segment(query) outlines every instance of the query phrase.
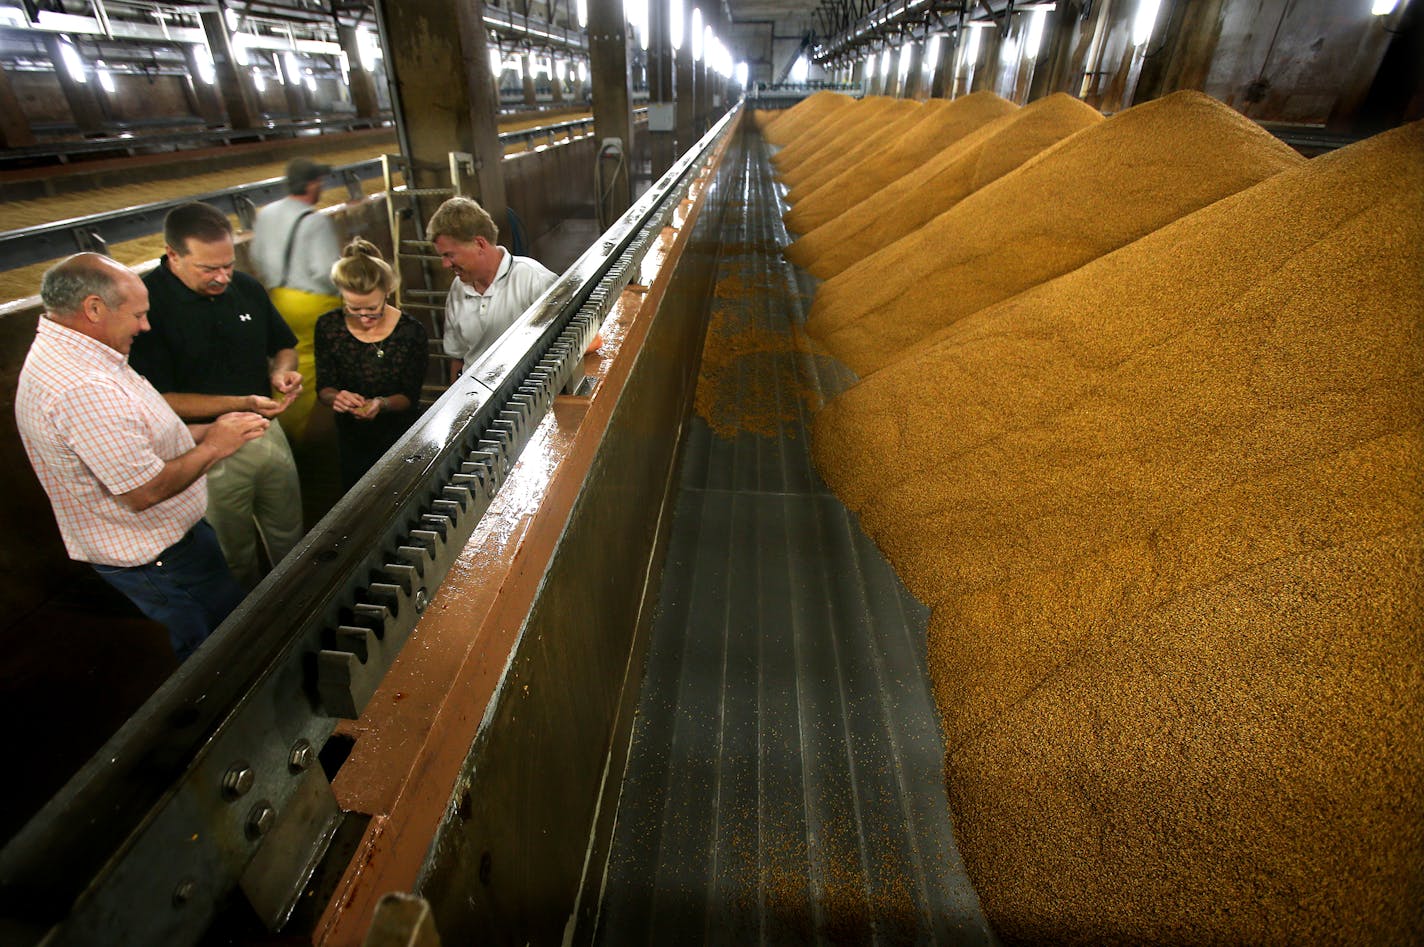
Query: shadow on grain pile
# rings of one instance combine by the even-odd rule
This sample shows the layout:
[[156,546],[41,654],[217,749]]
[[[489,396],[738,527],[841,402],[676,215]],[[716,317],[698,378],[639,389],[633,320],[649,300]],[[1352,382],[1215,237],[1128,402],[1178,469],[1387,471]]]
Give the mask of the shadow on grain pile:
[[1080,100],[1059,92],[1006,114],[947,145],[858,203],[842,202],[840,214],[802,236],[785,250],[787,259],[823,280],[832,278],[850,266],[930,222],[970,194],[991,183],[1073,133],[1104,121],[1100,113]]
[[776,145],[783,145],[795,139],[835,112],[853,104],[854,100],[848,96],[828,91],[818,91],[791,108],[784,111],[758,109],[754,113],[754,120],[766,140]]
[[918,597],[931,605],[930,672],[947,734],[946,776],[962,851],[987,915],[1005,940],[1016,943],[1411,943],[1424,927],[1424,474],[1424,123],[1415,123],[1266,179],[1060,278],[964,318],[834,400],[815,419],[813,444],[819,468]]
[[820,286],[807,321],[809,334],[863,377],[948,323],[1074,269],[1195,210],[1304,161],[1298,154],[1245,117],[1199,92],[1180,92],[1132,108],[1074,135],[963,200],[925,226],[862,260]]

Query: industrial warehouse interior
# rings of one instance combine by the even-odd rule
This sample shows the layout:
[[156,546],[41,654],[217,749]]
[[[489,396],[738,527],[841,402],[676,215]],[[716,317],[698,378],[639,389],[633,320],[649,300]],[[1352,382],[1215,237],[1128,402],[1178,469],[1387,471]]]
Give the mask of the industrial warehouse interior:
[[[2,719],[10,764],[0,823],[0,944],[394,945],[513,944],[1418,944],[1424,932],[1424,3],[1419,0],[332,0],[0,0],[0,354],[5,368]],[[229,220],[237,271],[260,275],[262,209],[293,197],[293,168],[314,168],[313,219],[389,260],[396,283],[380,300],[426,337],[407,427],[363,474],[343,467],[349,419],[319,395],[320,332],[291,321],[302,395],[270,422],[292,445],[303,532],[290,553],[259,551],[260,578],[191,655],[75,548],[29,433],[25,391],[53,315],[38,295],[46,272],[77,253],[106,255],[147,280],[175,259],[164,221],[199,200]],[[452,198],[476,199],[496,225],[500,260],[528,258],[553,274],[502,335],[463,358],[448,346],[459,291],[482,292],[453,262],[436,209]],[[357,319],[344,285],[323,318]]]

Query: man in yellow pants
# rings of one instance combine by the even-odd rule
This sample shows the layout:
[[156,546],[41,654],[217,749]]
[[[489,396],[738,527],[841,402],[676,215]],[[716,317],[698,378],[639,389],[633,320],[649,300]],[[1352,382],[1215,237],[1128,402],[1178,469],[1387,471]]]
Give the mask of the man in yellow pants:
[[317,317],[341,305],[329,271],[340,255],[340,241],[333,219],[315,210],[331,167],[300,157],[287,164],[287,196],[261,209],[256,219],[251,254],[257,274],[269,291],[272,302],[297,337],[298,370],[303,375],[302,395],[281,415],[281,423],[292,442],[300,444],[315,398],[313,333]]

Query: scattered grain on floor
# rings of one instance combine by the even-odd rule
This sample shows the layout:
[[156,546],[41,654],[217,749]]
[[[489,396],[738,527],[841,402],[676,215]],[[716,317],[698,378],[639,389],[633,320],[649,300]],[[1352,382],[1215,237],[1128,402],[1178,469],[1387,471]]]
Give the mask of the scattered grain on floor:
[[830,279],[869,254],[922,227],[974,191],[986,186],[1077,131],[1102,122],[1101,113],[1079,100],[1059,92],[1025,106],[967,134],[920,166],[791,244],[785,252],[788,259],[822,279]]
[[833,401],[815,421],[817,464],[918,597],[932,605],[930,671],[949,746],[945,771],[961,849],[987,916],[1007,943],[1412,943],[1424,927],[1424,242],[1424,123],[1413,124],[1267,179],[1055,280],[966,318]]
[[946,324],[1076,268],[1182,216],[1304,161],[1298,154],[1238,112],[1198,92],[1178,92],[1128,110],[1079,133],[971,195],[922,228],[870,256],[820,286],[808,318],[809,332],[863,377]]

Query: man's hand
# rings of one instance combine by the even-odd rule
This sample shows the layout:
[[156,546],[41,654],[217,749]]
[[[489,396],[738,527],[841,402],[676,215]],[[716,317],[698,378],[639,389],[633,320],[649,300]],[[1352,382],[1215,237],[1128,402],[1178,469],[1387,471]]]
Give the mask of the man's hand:
[[363,396],[347,390],[339,390],[332,404],[333,411],[340,413],[350,413],[358,415],[365,408],[367,401]]
[[260,415],[265,418],[272,418],[282,413],[292,402],[294,396],[286,395],[280,400],[275,400],[271,398],[259,395],[251,395],[246,397],[246,411]]
[[271,374],[271,383],[274,390],[282,395],[290,394],[294,396],[302,391],[303,383],[301,374],[296,371],[280,370]]
[[250,412],[232,412],[220,416],[205,429],[201,443],[216,452],[216,459],[222,459],[236,452],[242,445],[263,435],[272,423],[264,417]]

